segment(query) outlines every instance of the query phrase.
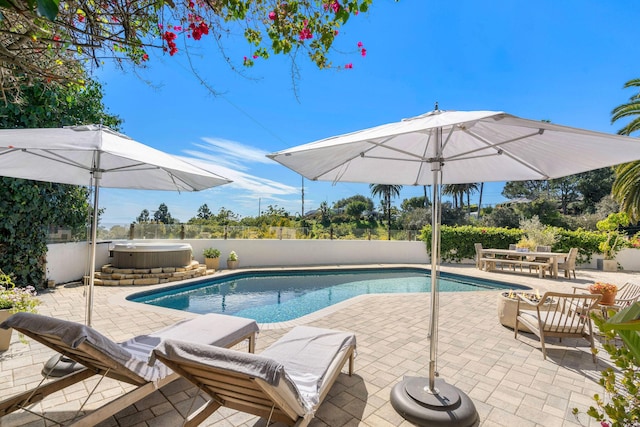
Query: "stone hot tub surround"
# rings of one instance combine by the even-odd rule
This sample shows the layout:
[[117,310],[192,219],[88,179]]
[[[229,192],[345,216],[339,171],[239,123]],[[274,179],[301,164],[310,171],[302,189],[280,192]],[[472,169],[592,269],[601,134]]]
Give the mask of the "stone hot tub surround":
[[214,270],[207,270],[205,265],[200,264],[196,261],[191,261],[189,264],[181,267],[161,267],[140,269],[128,268],[117,268],[110,264],[103,266],[100,271],[95,273],[95,285],[114,286],[149,285],[160,284],[200,277],[214,274]]

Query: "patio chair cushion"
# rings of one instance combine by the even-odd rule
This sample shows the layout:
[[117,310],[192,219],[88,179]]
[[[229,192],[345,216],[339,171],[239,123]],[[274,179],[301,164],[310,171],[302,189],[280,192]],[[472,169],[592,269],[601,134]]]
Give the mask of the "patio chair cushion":
[[[542,319],[542,325],[543,329],[549,332],[578,333],[584,329],[584,323],[579,323],[575,321],[575,318],[561,314],[557,314],[548,319]],[[535,329],[539,329],[538,324],[538,313],[534,310],[520,310],[519,314],[523,323],[524,323],[529,327],[535,327]]]

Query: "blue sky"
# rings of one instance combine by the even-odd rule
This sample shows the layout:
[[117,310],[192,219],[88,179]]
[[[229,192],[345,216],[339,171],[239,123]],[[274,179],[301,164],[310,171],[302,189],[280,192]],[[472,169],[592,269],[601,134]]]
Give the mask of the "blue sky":
[[[312,141],[410,117],[432,110],[437,100],[441,110],[495,110],[534,120],[546,119],[558,124],[614,133],[623,125],[610,123],[610,110],[629,99],[634,91],[622,87],[627,80],[640,77],[640,47],[635,36],[640,3],[634,0],[592,1],[588,0],[492,1],[463,0],[452,2],[417,0],[376,0],[368,13],[352,18],[340,33],[331,58],[335,66],[353,62],[352,70],[317,70],[302,54],[296,59],[300,75],[295,92],[289,59],[275,56],[238,75],[221,59],[213,39],[205,37],[191,50],[191,64],[218,95],[212,95],[193,74],[184,53],[171,57],[152,53],[148,70],[123,72],[108,64],[95,73],[103,85],[107,109],[124,120],[122,131],[138,141],[170,153],[214,164],[208,167],[235,183],[195,193],[183,193],[101,189],[100,204],[106,210],[101,221],[103,225],[132,223],[144,208],[152,212],[165,202],[174,218],[185,221],[196,215],[198,207],[205,203],[216,213],[222,206],[244,216],[255,216],[269,205],[282,207],[294,214],[301,212],[301,176],[266,158],[265,154]],[[370,197],[368,186],[361,184],[305,182],[305,211],[358,193]],[[250,56],[250,48],[239,37],[222,40],[229,57],[241,68],[242,56]],[[502,183],[486,183],[482,204],[495,204],[505,200],[501,195]],[[403,187],[401,199],[422,195],[423,187]],[[363,59],[356,49],[360,40],[368,52]]]

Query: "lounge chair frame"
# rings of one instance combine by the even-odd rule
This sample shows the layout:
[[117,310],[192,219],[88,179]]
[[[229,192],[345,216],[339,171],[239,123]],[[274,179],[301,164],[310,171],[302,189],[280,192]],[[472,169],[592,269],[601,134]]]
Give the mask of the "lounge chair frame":
[[[283,381],[276,387],[263,380],[241,372],[234,372],[224,369],[185,361],[175,362],[154,350],[155,357],[192,383],[209,396],[210,400],[194,412],[186,417],[183,426],[194,426],[199,424],[222,406],[259,416],[273,422],[281,422],[291,426],[302,427],[308,425],[314,415],[307,413],[301,416],[302,409],[300,404]],[[355,345],[350,345],[340,351],[332,361],[327,371],[327,376],[323,380],[319,392],[319,404],[321,404],[348,361],[348,373],[350,377],[353,373]]]
[[[171,372],[165,377],[155,381],[149,381],[122,364],[107,355],[100,349],[85,341],[74,348],[61,340],[58,336],[47,334],[38,334],[28,329],[13,327],[16,331],[25,335],[56,351],[62,355],[81,364],[83,368],[48,383],[42,383],[33,389],[24,392],[0,402],[0,418],[17,410],[22,409],[32,412],[27,407],[42,400],[51,394],[96,375],[107,377],[136,386],[133,390],[119,397],[79,418],[77,416],[67,425],[80,426],[92,426],[104,420],[131,405],[162,387],[180,378],[175,372]],[[249,341],[249,351],[254,353],[257,330],[229,343],[225,347],[231,347],[245,340]],[[85,400],[85,404],[93,394],[93,390]]]

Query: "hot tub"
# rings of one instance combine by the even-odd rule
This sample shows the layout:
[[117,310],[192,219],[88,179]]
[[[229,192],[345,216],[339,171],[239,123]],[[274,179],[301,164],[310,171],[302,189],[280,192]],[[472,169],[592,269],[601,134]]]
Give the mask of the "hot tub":
[[127,243],[115,244],[112,250],[113,256],[111,265],[116,268],[125,268],[146,269],[164,267],[185,267],[191,263],[192,255],[192,248],[190,244],[154,243],[134,243]]

